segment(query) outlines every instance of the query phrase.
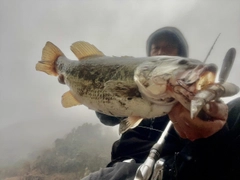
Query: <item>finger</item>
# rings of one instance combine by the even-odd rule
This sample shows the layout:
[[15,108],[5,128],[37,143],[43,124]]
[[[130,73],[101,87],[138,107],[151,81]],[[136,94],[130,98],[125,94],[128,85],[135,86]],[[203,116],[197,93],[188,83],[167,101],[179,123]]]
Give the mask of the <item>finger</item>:
[[206,113],[214,119],[224,120],[227,119],[228,113],[228,106],[222,102],[220,102],[212,101],[205,105],[204,110]]

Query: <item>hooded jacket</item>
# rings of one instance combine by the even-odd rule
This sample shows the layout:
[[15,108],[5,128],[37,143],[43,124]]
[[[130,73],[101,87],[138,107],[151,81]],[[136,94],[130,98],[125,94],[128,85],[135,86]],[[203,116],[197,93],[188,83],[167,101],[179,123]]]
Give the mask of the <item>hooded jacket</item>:
[[188,45],[186,40],[181,32],[177,28],[173,27],[164,27],[162,28],[161,28],[152,33],[147,40],[146,45],[146,50],[147,56],[150,56],[150,52],[151,46],[154,40],[160,37],[165,35],[163,34],[166,34],[172,36],[179,45],[179,56],[186,57],[188,57]]

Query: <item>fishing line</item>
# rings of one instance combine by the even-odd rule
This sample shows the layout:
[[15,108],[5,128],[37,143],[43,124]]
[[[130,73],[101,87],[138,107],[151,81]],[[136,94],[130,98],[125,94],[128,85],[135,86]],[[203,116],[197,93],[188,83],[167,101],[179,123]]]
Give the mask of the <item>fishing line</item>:
[[206,57],[203,62],[203,64],[205,64],[207,59],[211,53],[212,50],[219,37],[221,34],[220,32],[213,44]]
[[[162,134],[163,132],[163,130],[160,130],[148,127],[142,126],[136,126],[138,127],[150,130],[153,130]],[[168,132],[167,134],[170,135],[170,136],[176,138],[174,139],[178,139],[176,136]]]

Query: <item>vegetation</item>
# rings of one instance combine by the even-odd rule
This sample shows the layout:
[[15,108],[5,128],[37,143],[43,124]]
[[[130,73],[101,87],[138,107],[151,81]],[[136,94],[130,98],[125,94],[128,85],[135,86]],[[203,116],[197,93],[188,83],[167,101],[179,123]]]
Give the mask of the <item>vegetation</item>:
[[113,142],[118,138],[116,133],[111,130],[107,129],[102,126],[98,124],[94,125],[86,123],[73,130],[62,139],[56,139],[54,143],[54,148],[46,150],[39,155],[37,159],[30,163],[26,162],[20,167],[11,168],[5,169],[0,170],[0,174],[4,174],[5,177],[14,176],[21,176],[23,180],[40,179],[56,179],[54,180],[61,179],[80,179],[85,176],[91,172],[96,171],[101,167],[105,167],[110,160],[111,148]]

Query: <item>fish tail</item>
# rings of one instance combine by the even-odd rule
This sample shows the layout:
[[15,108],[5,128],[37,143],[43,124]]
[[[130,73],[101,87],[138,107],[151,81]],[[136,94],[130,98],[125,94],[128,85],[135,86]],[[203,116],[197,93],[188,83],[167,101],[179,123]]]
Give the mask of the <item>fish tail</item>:
[[42,51],[42,56],[41,61],[39,61],[36,65],[36,69],[37,71],[41,71],[47,73],[47,74],[57,76],[58,74],[55,67],[55,63],[57,60],[59,56],[64,56],[64,55],[60,49],[52,43],[51,42],[47,42],[45,46]]

